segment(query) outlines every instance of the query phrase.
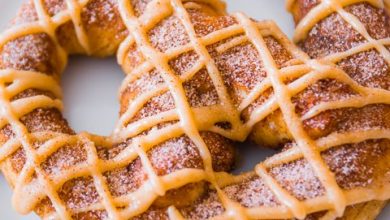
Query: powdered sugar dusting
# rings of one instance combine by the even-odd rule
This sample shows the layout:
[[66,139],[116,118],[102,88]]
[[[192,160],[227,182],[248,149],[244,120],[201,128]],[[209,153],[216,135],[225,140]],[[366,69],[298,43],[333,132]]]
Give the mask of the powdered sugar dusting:
[[74,134],[74,131],[70,129],[66,120],[62,116],[60,111],[56,109],[35,109],[34,111],[22,117],[21,121],[27,128],[31,133],[47,131],[64,133],[65,134]]
[[151,116],[164,112],[171,110],[175,108],[175,105],[174,100],[170,92],[166,92],[166,93],[154,97],[149,100],[139,112],[134,116],[133,121],[135,121]]
[[87,162],[87,154],[85,150],[83,148],[81,144],[77,144],[79,145],[67,146],[62,147],[47,158],[43,164],[41,165],[44,170],[49,174],[55,175],[59,175],[62,171],[67,170],[71,168],[76,165],[80,165]]
[[358,95],[351,89],[349,85],[346,84],[333,79],[323,79],[311,85],[306,89],[302,92],[293,97],[293,101],[296,105],[296,112],[300,115],[304,114],[316,105],[320,103],[327,102],[336,101],[350,98]]
[[110,191],[113,196],[119,196],[128,194],[136,190],[148,179],[147,175],[142,167],[140,159],[136,159],[127,166],[122,168],[117,169],[103,173],[109,187]]
[[97,150],[98,158],[102,160],[111,160],[117,156],[119,154],[131,144],[131,139],[130,139],[125,142],[119,143],[121,144],[116,144],[113,146],[112,147],[96,146]]
[[363,2],[363,3],[352,5],[345,8],[345,10],[356,16],[364,25],[371,37],[375,39],[382,39],[390,37],[390,16],[386,13],[385,9],[380,9],[372,6],[368,3]]
[[239,203],[245,207],[249,208],[263,206],[268,206],[272,207],[280,204],[275,196],[260,178],[256,177],[257,178],[252,178],[244,181],[240,184],[230,186],[223,188],[224,192],[228,195],[230,199]]
[[70,180],[63,185],[59,191],[59,195],[61,199],[65,202],[66,206],[71,209],[83,208],[95,203],[99,202],[99,196],[94,185],[93,178],[91,177],[82,177]]
[[125,104],[121,106],[121,114],[122,114],[127,111],[128,103],[129,103],[131,99],[133,99],[137,96],[143,94],[143,93],[152,91],[155,87],[164,85],[164,81],[162,77],[160,75],[157,70],[154,70],[147,73],[141,75],[140,78],[136,79],[135,81],[131,82],[126,85],[126,89],[122,92],[121,97],[121,102]]
[[307,132],[312,136],[316,138],[322,137],[332,132],[341,132],[366,131],[376,129],[390,129],[390,120],[388,112],[390,110],[390,106],[386,105],[370,105],[362,108],[348,108],[326,111],[310,119],[304,121],[304,125]]
[[273,37],[271,36],[264,38],[266,45],[272,56],[275,61],[278,68],[282,68],[288,66],[287,63],[287,62],[291,60],[292,58],[291,54]]
[[272,176],[288,191],[298,199],[303,200],[313,198],[320,196],[324,194],[325,190],[324,188],[306,159],[301,159],[296,161],[286,164],[281,165],[273,168],[269,171]]
[[153,148],[152,150],[148,151],[148,157],[152,164],[157,175],[162,176],[173,172],[179,170],[186,168],[194,168],[203,169],[203,162],[201,157],[200,157],[198,149],[188,137],[178,137],[165,142]]
[[167,210],[166,209],[151,207],[149,210],[142,214],[132,219],[135,220],[168,220],[169,218],[167,214]]
[[[185,168],[189,168],[204,169],[203,161],[196,146],[194,144],[186,135],[178,138],[174,138],[156,146],[148,152],[148,156],[157,174],[162,176]],[[234,164],[234,152],[232,143],[223,137],[214,133],[208,132],[201,132],[201,135],[209,149],[212,157],[213,169],[216,171],[230,171]]]
[[299,12],[301,13],[295,14],[294,13],[294,18],[297,23],[299,21],[307,15],[307,13],[321,2],[321,0],[295,0],[296,3],[299,8]]
[[266,75],[263,65],[260,59],[256,50],[253,45],[247,43],[247,44],[237,46],[229,50],[222,54],[218,54],[214,49],[215,46],[210,47],[211,53],[222,75],[226,85],[229,89],[231,95],[237,106],[249,91],[253,89],[255,85],[265,79]]
[[382,56],[375,50],[370,50],[356,54],[355,54],[339,62],[338,65],[341,68],[352,78],[361,85],[374,88],[380,88],[390,90],[390,68]]
[[[216,31],[232,25],[237,23],[233,17],[229,16],[214,15],[210,13],[206,13],[206,12],[202,10],[193,9],[189,9],[187,10],[196,33],[198,37],[201,37]],[[205,7],[207,6],[202,6]]]
[[15,153],[10,156],[11,165],[13,169],[14,172],[19,173],[23,168],[26,162],[26,157],[25,153],[23,149],[18,149]]
[[44,4],[45,8],[50,16],[53,16],[57,14],[62,11],[66,10],[66,2],[63,0],[44,0]]
[[169,61],[169,64],[174,71],[176,75],[182,75],[191,69],[191,67],[193,67],[199,59],[199,57],[194,51],[190,51],[180,55],[177,57]]
[[[142,64],[145,60],[145,59],[142,53],[141,53],[136,45],[134,45],[129,48],[127,53],[127,57],[125,60],[125,65],[122,66],[123,70],[124,68],[125,73],[129,73],[138,66]],[[148,74],[143,74],[146,75]]]
[[200,220],[203,219],[208,219],[212,217],[223,213],[224,209],[215,191],[210,191],[212,192],[209,192],[202,198],[190,207],[184,208],[180,210],[185,218],[188,219]]
[[[234,101],[238,105],[246,96],[258,83],[263,81],[267,75],[266,71],[257,51],[252,44],[246,43],[234,47],[219,55],[214,48],[226,41],[223,41],[209,47],[209,50],[213,57],[222,75]],[[275,38],[266,36],[265,41],[270,51],[278,66],[281,67],[285,65],[285,63],[292,59],[291,55],[281,46]],[[259,99],[265,99],[262,95]],[[267,97],[267,94],[263,95]]]
[[11,102],[14,101],[25,98],[32,97],[40,95],[43,95],[48,97],[54,100],[55,99],[57,98],[49,91],[43,91],[35,89],[27,89],[22,92],[16,95],[10,99]]
[[197,73],[188,81],[184,83],[185,90],[187,99],[190,103],[191,107],[197,108],[198,107],[210,106],[215,105],[219,103],[219,99],[218,94],[208,73],[207,69],[203,69]]
[[140,16],[145,10],[148,3],[152,1],[153,0],[131,0],[131,5],[132,5],[135,12],[136,16]]
[[72,216],[75,219],[85,220],[90,219],[108,219],[108,215],[106,211],[104,210],[94,210],[96,211],[91,211],[78,213]]
[[160,22],[159,24],[149,31],[149,37],[151,42],[153,46],[162,52],[164,52],[169,49],[184,45],[189,43],[189,38],[186,32],[184,27],[179,19],[175,16],[169,16],[169,17]]
[[57,52],[55,47],[50,37],[46,34],[36,34],[32,35],[29,35],[18,38],[7,43],[3,48],[0,57],[0,68],[10,68],[19,70],[32,71],[37,71],[43,73],[50,74],[59,73],[58,69],[58,65]]
[[93,0],[89,2],[88,2],[87,6],[84,9],[82,14],[83,20],[84,22],[85,20],[87,25],[95,24],[103,22],[103,24],[108,24],[114,21],[118,16],[117,6],[117,2],[113,0]]
[[308,53],[311,57],[316,58],[322,57],[339,52],[345,51],[366,41],[357,31],[353,29],[351,25],[346,22],[339,14],[333,13],[328,17],[316,24],[310,32],[304,42],[301,43],[301,46],[304,51]]
[[330,168],[336,175],[336,179],[339,185],[345,189],[350,189],[358,187],[366,187],[374,181],[375,175],[379,174],[381,168],[379,163],[381,155],[387,154],[388,150],[389,140],[376,140],[374,141],[368,141],[358,144],[346,145],[336,148],[334,148],[323,153],[323,156]]
[[38,20],[38,16],[35,10],[35,8],[34,4],[32,0],[30,0],[28,1],[22,5],[18,12],[17,16],[11,21],[11,25],[18,25],[26,23],[33,22]]

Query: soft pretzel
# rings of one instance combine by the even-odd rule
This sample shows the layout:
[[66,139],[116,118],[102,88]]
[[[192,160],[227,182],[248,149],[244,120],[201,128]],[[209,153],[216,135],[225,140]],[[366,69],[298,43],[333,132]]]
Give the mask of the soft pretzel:
[[[388,114],[389,92],[383,89],[367,88],[358,84],[343,71],[333,66],[311,59],[292,44],[272,22],[256,22],[242,14],[226,15],[223,4],[218,1],[143,0],[121,1],[96,0],[84,1],[35,0],[25,5],[9,30],[1,36],[1,75],[2,137],[3,145],[1,149],[2,169],[15,191],[13,201],[15,208],[23,214],[35,210],[42,218],[109,219],[208,219],[241,219],[332,218],[343,215],[347,206],[370,201],[389,199],[389,119]],[[117,128],[111,136],[106,138],[83,133],[76,136],[62,117],[58,76],[66,64],[66,55],[78,53],[100,56],[112,55],[117,50],[118,61],[127,74],[120,93],[121,115]],[[283,151],[257,165],[255,171],[236,176],[228,174],[233,162],[233,154],[230,140],[243,140],[251,134],[255,140],[265,136],[264,142],[272,146],[287,143]],[[354,108],[354,103],[363,103],[370,107]],[[337,117],[330,117],[330,112],[337,112]],[[372,118],[373,110],[377,118]]]
[[[288,8],[292,13],[297,24],[297,30],[294,39],[301,47],[306,52],[313,58],[319,58],[336,64],[341,68],[352,78],[363,86],[380,88],[390,90],[390,67],[389,69],[390,54],[387,49],[390,47],[390,31],[389,2],[381,1],[287,1]],[[354,208],[356,215],[363,219],[369,219],[371,214],[373,219],[386,202],[371,202],[375,205],[366,204],[363,210],[357,211],[361,208]]]

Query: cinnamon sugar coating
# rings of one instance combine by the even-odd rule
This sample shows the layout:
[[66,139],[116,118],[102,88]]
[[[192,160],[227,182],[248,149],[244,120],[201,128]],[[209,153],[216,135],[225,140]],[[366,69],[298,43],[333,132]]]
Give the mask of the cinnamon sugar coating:
[[[322,58],[335,53],[343,52],[367,42],[367,40],[359,33],[346,21],[338,13],[334,12],[316,24],[309,32],[305,39],[298,43],[302,49],[306,52],[313,58]],[[373,106],[367,106],[361,109],[347,109],[344,111],[329,111],[324,114],[310,120],[306,120],[305,125],[316,128],[314,134],[319,131],[327,133],[330,132],[329,127],[334,127],[337,121],[345,121],[337,124],[337,130],[344,131],[358,128],[365,130],[370,130],[380,127],[389,129],[389,115],[390,110],[388,105],[375,105]],[[389,90],[390,76],[390,68],[389,64],[381,54],[375,49],[370,49],[347,57],[336,63],[344,71],[354,80],[361,85],[372,88],[378,88]],[[385,39],[390,37],[390,17],[388,13],[385,9],[377,8],[366,1],[358,4],[347,5],[344,9],[358,19],[363,24],[371,38],[378,40]],[[389,142],[385,140],[365,142],[356,146],[356,152],[346,153],[350,150],[349,146],[343,146],[344,152],[340,156],[337,165],[331,165],[331,169],[342,164],[351,163],[351,158],[355,157],[356,153],[360,153],[367,155],[380,155],[382,150],[389,148]],[[292,13],[297,24],[315,7],[319,5],[321,1],[315,0],[298,0],[293,4]],[[343,169],[343,174],[348,176],[349,183],[338,177],[338,182],[342,181],[350,187],[354,185],[356,180],[364,185],[370,182],[369,177],[365,184],[359,179],[367,177],[366,175],[371,172],[371,168],[363,167],[358,171],[362,173],[355,173],[354,168],[360,167],[353,163],[348,166],[351,169]],[[355,211],[358,214],[364,205],[368,207],[373,203],[373,212],[378,213],[377,209],[383,207],[383,205],[375,205],[376,202],[371,202],[356,206]],[[349,88],[342,88],[341,85],[337,89],[333,88],[334,91],[344,90],[348,93]],[[362,149],[362,145],[367,145],[367,149]],[[363,155],[360,160],[365,160]],[[326,99],[333,97],[328,95]],[[335,86],[330,86],[327,90]],[[362,153],[361,150],[367,151]]]
[[[339,186],[344,190],[375,186],[390,169],[388,162],[390,157],[389,140],[379,139],[340,146],[322,152],[321,156],[335,176]],[[247,40],[221,51],[219,47],[244,35],[239,35],[208,45],[206,49],[220,73],[235,107],[239,107],[248,94],[262,83],[269,74],[255,46]],[[168,219],[167,209],[173,204],[183,216],[190,219],[207,219],[223,214],[226,209],[215,189],[205,180],[170,190],[156,200],[145,213],[138,215],[134,219]],[[326,111],[304,121],[305,130],[314,141],[335,132],[347,132],[368,131],[374,129],[390,129],[390,106],[376,104],[358,108],[345,108]],[[90,0],[82,11],[81,18],[94,56],[112,56],[129,33],[120,15],[117,1]],[[0,51],[0,69],[10,68],[27,71],[38,71],[55,77],[59,75],[57,51],[50,37],[44,34],[22,36],[9,42]],[[148,150],[146,155],[150,162],[153,170],[159,176],[164,176],[185,169],[205,169],[201,153],[189,137],[182,135],[164,141]],[[363,42],[363,38],[356,33],[335,14],[318,23],[319,32],[312,31],[301,47],[314,57],[319,57],[348,49]],[[299,159],[291,162],[277,165],[267,170],[271,176],[296,199],[303,200],[324,196],[325,190],[313,169],[305,159]],[[67,209],[78,212],[71,215],[76,219],[105,219],[109,215],[106,210],[98,209],[91,211],[82,210],[103,201],[97,190],[92,176],[86,175],[65,181],[57,192]],[[368,87],[388,89],[390,84],[389,68],[375,51],[369,51],[341,61],[339,65],[358,83]],[[266,207],[279,207],[282,203],[262,179],[253,173],[237,182],[228,184],[221,188],[228,198],[247,208]],[[293,97],[296,113],[302,116],[319,103],[344,100],[358,95],[349,86],[334,79],[324,79],[316,82]],[[141,159],[138,157],[118,168],[105,170],[102,175],[107,184],[109,193],[115,198],[124,197],[137,190],[150,179]],[[176,15],[169,15],[147,32],[148,40],[157,51],[166,52],[190,43],[190,38]],[[280,111],[276,110],[252,127],[251,138],[274,147],[280,147],[287,143],[285,150],[297,148]],[[221,104],[216,87],[207,69],[201,68],[183,83],[186,98],[192,108],[206,108]],[[197,37],[203,37],[238,24],[233,16],[217,14],[213,9],[212,5],[192,2],[196,7],[189,5],[187,11]],[[120,96],[121,108],[119,115],[124,116],[134,102],[157,87],[167,86],[162,73],[152,68],[125,84]],[[49,177],[78,165],[87,163],[87,146],[81,142],[59,148],[40,165]],[[217,132],[203,130],[199,133],[210,151],[213,171],[228,172],[234,167],[234,153],[232,141]],[[39,108],[21,117],[21,121],[31,133],[48,131],[69,134],[74,133],[57,109],[43,109]],[[133,147],[132,143],[138,137],[173,127],[179,122],[175,119],[164,123],[159,123],[111,146],[96,146],[97,156],[102,161],[112,161],[122,156]],[[178,108],[170,90],[153,95],[124,125],[131,126],[143,120]],[[377,38],[390,36],[385,24],[389,19],[387,14],[366,4],[347,7],[349,11],[359,16],[368,13],[373,16],[362,20]],[[264,39],[270,53],[279,69],[292,67],[296,58],[276,35],[267,35]],[[57,39],[69,54],[86,53],[78,41],[73,22],[66,22],[56,30]],[[201,56],[191,50],[168,61],[170,67],[179,78],[195,67]],[[146,60],[138,44],[132,44],[126,52],[123,68],[126,73],[131,74]],[[5,159],[3,169],[7,176],[18,176],[26,163],[26,154],[20,149]],[[270,87],[242,111],[241,120],[247,123],[255,110],[271,99],[274,90]],[[29,2],[22,8],[22,12],[14,21],[14,25],[38,20],[33,3]],[[56,212],[49,197],[42,197],[35,210],[42,218]],[[63,0],[45,0],[46,11],[53,16],[66,9]],[[42,94],[56,100],[54,95],[42,90],[31,88],[15,96],[13,101]],[[136,16],[141,17],[151,2],[147,0],[131,0]],[[6,125],[1,131],[0,140],[4,143],[14,136],[12,129]],[[315,1],[300,1],[303,13],[316,5]],[[308,215],[308,219],[319,219],[323,213]],[[228,130],[232,127],[222,121],[222,129]],[[295,82],[300,77],[292,77],[284,81]],[[38,150],[44,143],[37,143]]]
[[[58,64],[56,49],[49,36],[42,34],[37,34],[18,38],[8,43],[2,48],[0,65],[2,69],[11,68],[26,71],[36,71],[55,76],[59,74]],[[87,32],[96,42],[90,41],[91,44],[96,44],[94,56],[105,56],[113,54],[127,33],[120,18],[116,1],[104,1],[98,0],[89,2],[87,7],[83,9],[82,19]],[[154,147],[148,154],[154,168],[159,175],[165,175],[184,168],[203,168],[203,163],[198,151],[187,137],[181,137],[166,142]],[[127,194],[139,188],[147,179],[147,175],[143,174],[143,167],[139,160],[135,161],[124,168],[105,172],[104,175],[113,195],[118,196]],[[100,200],[90,176],[67,181],[58,192],[61,198],[69,209],[81,208]],[[24,125],[32,132],[40,132],[47,131],[68,134],[74,134],[57,109],[38,109],[20,118]],[[86,163],[86,158],[85,146],[80,145],[62,147],[50,156],[41,166],[50,175],[56,175],[63,169],[68,169],[74,165]],[[232,146],[232,142],[216,134],[205,132],[203,136],[213,157],[214,169],[218,171],[227,171],[231,170],[235,159]],[[74,26],[73,22],[68,22],[58,28],[56,32],[60,43],[70,53],[85,53],[81,48],[74,31]],[[210,96],[210,106],[215,100],[214,95],[207,92],[208,88],[199,88],[195,86],[208,80],[207,73],[191,79],[199,83],[188,83],[188,94],[193,97],[194,105],[199,105],[206,96]],[[167,193],[166,197],[155,202],[165,206],[175,203],[182,194],[193,191],[195,200],[199,193],[199,189],[203,188],[201,184],[194,184],[194,186],[176,190]],[[11,172],[20,173],[26,161],[25,153],[21,149],[8,158],[13,168]],[[27,16],[13,20],[13,24],[31,22],[37,19],[33,3],[27,3],[22,9],[25,13],[21,16]],[[63,1],[48,1],[44,3],[50,15],[54,16],[65,9]],[[44,91],[34,89],[24,91],[13,98],[13,101],[33,96],[42,95],[55,99],[51,94]],[[37,209],[37,213],[43,216],[49,214],[54,210],[51,204],[44,199]],[[154,110],[163,99],[151,104],[150,109],[144,112],[140,110],[140,115],[147,114],[139,118],[158,113]],[[80,219],[106,215],[105,211],[93,213],[82,213],[75,215]],[[13,135],[8,126],[2,129],[2,138],[4,144]],[[167,101],[161,111],[173,108],[172,102]],[[100,39],[91,36],[99,36],[101,32],[108,29],[112,29]],[[122,150],[128,147],[128,142],[118,143]],[[98,155],[107,155],[105,147],[98,151]],[[142,89],[149,89],[141,84]],[[206,90],[204,95],[199,91]],[[184,203],[189,204],[194,199],[189,199],[190,202]],[[170,24],[162,29],[168,29]]]

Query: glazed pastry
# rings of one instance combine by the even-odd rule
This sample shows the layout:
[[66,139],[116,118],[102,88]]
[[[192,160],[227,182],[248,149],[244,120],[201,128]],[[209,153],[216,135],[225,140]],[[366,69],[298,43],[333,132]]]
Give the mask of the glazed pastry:
[[[348,217],[349,212],[343,212],[347,206],[370,201],[389,199],[390,151],[388,144],[390,121],[386,110],[390,95],[386,90],[362,87],[338,68],[313,60],[294,46],[272,22],[256,22],[242,14],[226,15],[224,5],[219,1],[141,0],[105,1],[101,0],[79,1],[34,0],[25,5],[11,27],[0,38],[1,95],[2,115],[1,155],[3,172],[14,189],[13,205],[21,213],[35,212],[45,219],[127,219],[131,218],[140,219],[239,219],[334,218],[338,216]],[[120,91],[121,113],[117,128],[110,137],[105,138],[84,133],[75,135],[61,115],[61,95],[57,80],[66,63],[66,55],[78,53],[100,56],[112,55],[117,50],[118,61],[127,74]],[[234,159],[231,141],[245,140],[250,135],[272,146],[285,145],[284,150],[256,166],[255,171],[237,176],[229,175]],[[375,103],[376,117],[373,121],[371,108],[352,108],[354,103]]]
[[[294,39],[311,57],[336,64],[348,74],[352,78],[362,86],[390,90],[390,53],[388,49],[390,46],[390,29],[389,2],[383,1],[311,1],[293,0],[287,2],[288,8],[292,13],[297,24],[297,28]],[[378,206],[378,201],[373,205],[366,204],[364,210],[359,210],[363,205],[354,208],[358,219],[374,219],[386,202]],[[390,114],[387,110],[385,114]]]

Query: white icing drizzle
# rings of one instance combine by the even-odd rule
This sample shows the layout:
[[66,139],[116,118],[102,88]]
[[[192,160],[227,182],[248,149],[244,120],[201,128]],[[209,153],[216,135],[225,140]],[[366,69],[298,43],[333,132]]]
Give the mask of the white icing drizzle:
[[[196,3],[184,4],[179,0],[155,0],[148,4],[145,14],[138,18],[134,15],[130,1],[120,0],[119,11],[130,33],[120,46],[117,55],[119,64],[123,65],[130,47],[136,44],[146,61],[127,75],[121,89],[155,67],[161,74],[166,84],[135,99],[120,120],[114,134],[108,139],[84,133],[72,136],[47,132],[30,134],[20,121],[21,117],[38,108],[62,108],[60,86],[50,77],[40,73],[8,69],[0,71],[0,127],[10,124],[15,135],[0,148],[0,161],[4,160],[18,149],[23,147],[27,161],[15,184],[13,202],[18,211],[25,213],[32,211],[41,200],[48,196],[56,211],[49,218],[71,219],[73,214],[96,210],[106,210],[110,219],[127,219],[145,212],[159,196],[163,196],[169,190],[179,188],[187,184],[207,180],[216,190],[226,211],[215,219],[278,218],[303,218],[309,213],[325,210],[332,210],[328,216],[341,216],[346,206],[375,199],[390,199],[390,185],[344,190],[339,188],[333,175],[320,156],[321,152],[336,146],[390,137],[390,130],[373,130],[361,132],[335,133],[315,141],[310,139],[302,127],[302,120],[313,117],[327,110],[349,107],[359,107],[379,103],[389,104],[389,92],[379,89],[369,89],[358,85],[345,72],[310,59],[293,45],[272,22],[255,22],[240,13],[234,16],[239,23],[202,37],[196,35],[185,7],[197,8]],[[288,127],[296,142],[296,146],[257,165],[255,172],[237,176],[213,171],[210,152],[200,135],[200,131],[213,131],[235,140],[243,140],[250,134],[252,126],[277,110],[281,110]],[[217,52],[222,53],[238,45],[249,42],[255,46],[269,75],[251,91],[238,107],[234,106],[218,69],[206,47],[239,34],[244,36],[234,38],[216,48]],[[89,1],[66,0],[68,9],[51,18],[47,13],[42,0],[34,0],[39,21],[13,28],[0,36],[0,48],[9,41],[28,34],[47,33],[56,45],[62,70],[67,60],[66,51],[59,45],[55,32],[57,27],[69,21],[73,21],[79,43],[88,54],[92,52],[81,19],[81,10]],[[156,174],[146,153],[155,146],[168,140],[186,134],[198,149],[203,160],[204,169],[183,169],[161,177]],[[300,202],[267,173],[267,169],[303,158],[310,163],[328,194]],[[347,84],[360,96],[338,102],[320,103],[299,119],[290,98],[317,81],[326,78],[334,78]],[[309,13],[306,24],[298,27],[298,32],[307,33],[315,23],[328,15],[323,7],[334,9],[365,37],[368,42],[349,50],[326,57],[321,61],[334,62],[369,48],[376,48],[389,63],[389,52],[384,47],[390,39],[375,40],[368,36],[360,22],[341,8],[358,0],[343,1],[326,1]],[[221,188],[255,175],[260,176],[283,205],[275,207],[245,208],[228,198]],[[170,14],[175,14],[181,21],[191,42],[162,54],[150,45],[146,32]],[[121,197],[112,197],[102,173],[128,165],[138,157],[149,179],[137,190]],[[56,191],[67,181],[81,176],[91,176],[102,202],[80,209],[68,210]],[[219,95],[220,103],[214,106],[191,109],[182,84],[189,80],[205,66]],[[61,147],[80,142],[87,151],[88,162],[48,177],[39,165]],[[151,97],[170,91],[175,101],[175,109],[128,124],[136,113]],[[98,158],[95,145],[104,146],[136,136],[161,122],[180,121],[159,130],[152,130],[145,136],[134,138],[132,144],[111,160],[103,161]],[[294,58],[290,66],[278,69],[263,39],[268,36],[275,37]],[[169,60],[193,49],[201,60],[186,73],[178,78],[168,64]],[[269,88],[274,88],[275,95],[253,111],[248,122],[242,123],[239,116],[243,111]],[[50,92],[56,96],[55,101],[42,95],[10,101],[12,97],[29,88],[34,88]],[[184,219],[179,210],[172,206],[167,209],[168,218],[179,220]],[[224,14],[225,6],[219,0],[202,1],[214,7],[220,14]],[[216,122],[227,122],[232,123],[232,129],[228,131],[215,126]],[[45,142],[38,150],[34,149],[32,143],[36,140]],[[383,7],[382,1],[368,1],[376,6]],[[284,82],[290,78],[299,78],[288,85]],[[34,172],[38,177],[31,180]],[[289,1],[292,6],[295,1]]]

